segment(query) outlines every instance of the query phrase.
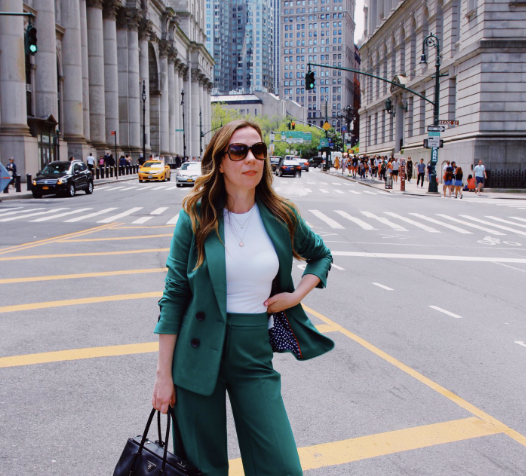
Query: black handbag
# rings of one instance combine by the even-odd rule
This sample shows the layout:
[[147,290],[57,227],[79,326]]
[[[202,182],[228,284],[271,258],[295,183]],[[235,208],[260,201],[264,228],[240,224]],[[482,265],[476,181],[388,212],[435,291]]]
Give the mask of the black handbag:
[[[144,433],[133,438],[129,438],[114,471],[113,476],[201,476],[202,472],[186,461],[186,455],[173,408],[169,407],[167,415],[167,422],[166,435],[163,442],[161,434],[161,419],[160,412],[157,412],[158,441],[150,441],[147,437],[156,410],[152,408]],[[171,422],[172,418],[180,456],[168,452],[168,446]]]

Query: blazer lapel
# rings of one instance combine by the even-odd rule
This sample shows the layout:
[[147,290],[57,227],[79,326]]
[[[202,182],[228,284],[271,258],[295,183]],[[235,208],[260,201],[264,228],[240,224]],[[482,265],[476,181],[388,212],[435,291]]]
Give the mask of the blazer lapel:
[[279,262],[279,272],[278,272],[280,287],[282,288],[290,281],[292,266],[292,248],[290,236],[287,228],[284,224],[277,220],[260,200],[258,200],[258,206],[263,223],[268,234],[273,244],[277,254]]
[[215,232],[210,233],[205,242],[204,246],[206,259],[211,280],[214,291],[221,312],[226,321],[226,308],[227,294],[226,269],[224,239],[224,221],[222,215],[218,219],[218,225],[220,240]]

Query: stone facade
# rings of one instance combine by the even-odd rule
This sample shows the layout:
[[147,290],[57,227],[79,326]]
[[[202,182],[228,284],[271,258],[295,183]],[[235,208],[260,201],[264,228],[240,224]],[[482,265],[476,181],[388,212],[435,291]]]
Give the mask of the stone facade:
[[[441,137],[444,141],[444,148],[439,150],[439,167],[447,160],[454,160],[469,174],[474,163],[481,159],[488,169],[517,169],[526,163],[526,30],[526,4],[501,0],[408,0],[401,2],[386,0],[365,0],[365,25],[364,42],[360,49],[362,70],[391,80],[396,77],[399,83],[434,101],[436,48],[427,48],[427,65],[420,63],[424,38],[432,32],[440,41],[441,57],[440,77],[440,101],[439,120],[459,121],[457,126],[447,126]],[[360,152],[369,155],[393,155],[429,160],[431,150],[423,148],[423,139],[427,138],[427,126],[433,124],[433,105],[413,94],[375,79],[363,77],[360,116]],[[385,101],[390,97],[396,110],[396,118],[385,112]]]
[[[205,46],[204,21],[204,0],[27,0],[0,0],[0,12],[32,12],[35,16],[34,23],[38,33],[38,52],[35,56],[24,55],[24,34],[28,21],[26,17],[0,17],[0,157],[5,164],[13,155],[20,175],[34,174],[51,160],[66,160],[71,156],[83,159],[91,152],[97,156],[110,152],[118,155],[130,153],[135,160],[143,152],[143,123],[146,127],[146,154],[163,155],[168,160],[176,154],[183,155],[182,93],[184,89],[184,107],[187,156],[200,156],[200,113],[203,133],[211,128],[211,96],[213,60]],[[143,103],[143,89],[147,99]]]

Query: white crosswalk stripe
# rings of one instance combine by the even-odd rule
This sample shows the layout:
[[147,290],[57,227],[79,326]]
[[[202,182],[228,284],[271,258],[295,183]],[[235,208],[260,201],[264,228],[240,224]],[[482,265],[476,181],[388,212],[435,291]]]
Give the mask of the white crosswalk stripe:
[[316,184],[316,182],[306,182],[306,183],[311,185]]
[[360,195],[362,193],[357,191],[351,190],[349,190],[350,193],[356,194]]
[[377,216],[374,214],[370,212],[364,211],[360,212],[365,216],[372,218],[386,225],[395,230],[400,231],[408,231],[407,229],[393,222],[386,218]]
[[476,222],[492,226],[492,227],[518,234],[524,236],[526,236],[526,232],[525,232],[508,227],[507,226],[499,225],[483,220],[473,217],[466,215],[460,215],[463,217]]
[[82,209],[78,209],[71,211],[66,212],[57,214],[55,215],[47,216],[33,220],[29,220],[32,222],[41,222],[59,218],[70,215],[84,212],[85,211],[91,210],[93,208],[84,208]]
[[142,217],[132,222],[132,224],[142,224],[154,218],[153,216],[148,216],[146,217]]
[[394,218],[396,218],[405,222],[411,224],[428,232],[433,233],[441,233],[440,231],[411,219],[397,214],[392,212],[383,212],[386,214]]
[[500,218],[492,216],[486,216],[486,218],[489,218],[493,220],[498,221],[502,223],[509,224],[522,228],[526,228],[526,225],[518,224],[514,222]]
[[86,219],[101,215],[118,209],[119,208],[107,208],[102,210],[85,215],[66,220],[65,219],[65,223],[73,222],[77,222]]
[[[2,215],[1,213],[0,218],[3,218],[10,215],[15,215],[19,213],[26,213],[36,211],[42,209],[37,208],[35,209],[19,210],[9,209],[7,209],[11,211],[2,210]],[[18,208],[22,208],[24,207],[20,207]]]
[[311,213],[321,220],[328,224],[331,228],[336,229],[344,229],[344,227],[340,224],[334,220],[330,218],[323,213],[317,210],[309,210]]
[[324,185],[328,185],[328,183],[324,182],[319,182],[319,184]]
[[142,209],[144,207],[135,207],[119,214],[111,216],[102,220],[101,220],[96,223],[110,223],[121,218],[132,214]]
[[371,195],[376,195],[376,193],[374,192],[369,191],[365,191],[362,193],[373,194]]
[[327,190],[323,189],[318,189],[323,193],[327,193],[328,195],[329,192]]
[[46,210],[48,211],[43,211],[32,213],[30,213],[26,215],[20,215],[12,217],[4,218],[0,218],[0,222],[6,222],[21,219],[23,219],[35,216],[42,215],[68,209],[69,208],[56,208],[58,209]]
[[160,186],[154,187],[150,190],[155,191],[161,190],[167,187],[166,185],[162,185]]
[[445,227],[462,234],[472,234],[471,232],[455,226],[423,215],[416,213],[410,213],[410,215],[412,215],[424,220],[437,224],[437,225]]
[[127,187],[120,190],[121,192],[130,190],[139,188],[141,188],[137,186],[133,186],[131,187]]
[[169,225],[173,225],[171,224],[175,225],[177,223],[179,216],[179,214],[176,215],[165,224]]
[[118,190],[124,188],[124,186],[118,186],[116,187],[110,187],[106,189],[102,190],[105,191],[113,191]]
[[170,187],[169,187],[165,190],[167,191],[171,190],[175,190],[179,188],[176,186],[172,186]]
[[349,220],[355,223],[365,230],[376,230],[376,228],[375,228],[366,222],[356,217],[354,217],[350,215],[344,211],[339,210],[335,210],[336,214],[337,213],[348,220]]
[[344,192],[340,190],[337,189],[333,190],[337,193],[344,194]]
[[150,215],[161,215],[164,211],[168,209],[168,207],[160,207],[151,212]]
[[526,222],[526,219],[519,217],[511,217],[509,218],[513,218],[513,219]]
[[469,227],[474,228],[490,233],[494,234],[498,236],[501,235],[505,235],[505,234],[498,231],[470,223],[466,223],[465,219],[464,221],[463,221],[453,217],[443,214],[438,214],[436,215],[447,219],[450,221],[456,222]]

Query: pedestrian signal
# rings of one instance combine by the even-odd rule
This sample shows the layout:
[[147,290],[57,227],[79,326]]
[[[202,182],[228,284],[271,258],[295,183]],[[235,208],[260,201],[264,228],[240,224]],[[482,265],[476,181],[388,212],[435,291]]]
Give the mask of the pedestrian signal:
[[291,129],[294,130],[295,130],[295,123],[293,120],[291,123]]
[[315,76],[313,71],[308,71],[306,74],[305,80],[306,86],[306,90],[313,90],[315,87]]
[[289,121],[288,125],[288,129],[291,130],[291,122]]
[[34,55],[38,51],[37,42],[37,30],[34,26],[30,25],[27,27],[26,34],[26,43],[27,47],[26,54],[29,54]]

